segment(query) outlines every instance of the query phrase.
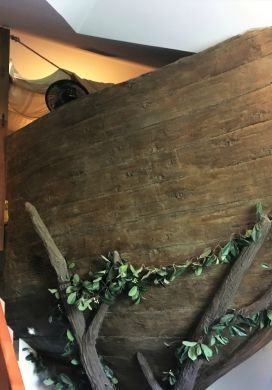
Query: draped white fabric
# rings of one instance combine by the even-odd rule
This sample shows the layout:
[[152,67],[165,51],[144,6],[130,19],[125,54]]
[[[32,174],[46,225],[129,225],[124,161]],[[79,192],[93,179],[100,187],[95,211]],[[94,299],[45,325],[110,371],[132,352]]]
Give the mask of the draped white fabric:
[[[9,92],[9,109],[8,128],[8,132],[12,133],[25,126],[49,112],[45,102],[45,93],[48,87],[55,81],[63,79],[70,79],[69,74],[60,70],[58,70],[52,74],[44,78],[37,80],[25,80],[16,70],[12,64],[10,66],[10,74],[11,80]],[[82,85],[83,84],[90,94],[109,86],[113,84],[101,83],[88,80],[82,79],[74,75]]]

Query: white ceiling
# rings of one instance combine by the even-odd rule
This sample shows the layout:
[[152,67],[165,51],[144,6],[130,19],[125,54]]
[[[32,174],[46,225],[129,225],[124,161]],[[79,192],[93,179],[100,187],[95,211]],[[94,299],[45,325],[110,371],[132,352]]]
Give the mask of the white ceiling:
[[[42,37],[71,46],[115,57],[123,58],[132,61],[156,67],[165,65],[191,53],[151,46],[142,45],[114,40],[112,36],[108,39],[76,33],[61,15],[45,0],[0,0],[0,25],[24,32],[32,35]],[[73,13],[80,21],[85,13],[82,7],[84,4],[91,5],[93,0],[74,0],[70,2],[67,0],[62,0],[58,5],[76,5]]]
[[272,0],[135,0],[46,0],[64,18],[77,33],[103,38],[140,44],[186,51],[197,52],[234,35],[242,33],[250,28],[264,27],[272,25]]

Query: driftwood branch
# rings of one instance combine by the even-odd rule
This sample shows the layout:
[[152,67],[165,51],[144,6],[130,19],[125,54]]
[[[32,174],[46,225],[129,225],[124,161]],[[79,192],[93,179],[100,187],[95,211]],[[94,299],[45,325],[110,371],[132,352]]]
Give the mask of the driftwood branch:
[[[210,385],[241,363],[249,358],[257,352],[272,340],[272,328],[257,329],[252,336],[245,341],[223,365],[221,364],[219,368],[209,376],[204,376],[197,380],[197,388],[200,390],[204,390]],[[247,317],[271,308],[272,306],[272,286],[270,286],[261,296],[252,303],[236,311],[236,313],[241,315]]]
[[82,359],[84,362],[84,366],[89,379],[93,390],[113,389],[112,384],[106,376],[102,365],[96,349],[96,343],[100,328],[102,324],[108,309],[108,305],[102,304],[99,308],[92,322],[86,332],[83,338],[82,345]]
[[64,307],[68,318],[72,327],[75,337],[78,343],[82,343],[82,339],[85,329],[85,320],[83,314],[77,310],[72,306],[67,304],[65,290],[70,284],[70,280],[69,273],[66,261],[64,257],[56,245],[51,235],[35,207],[31,204],[27,202],[25,205],[26,210],[29,214],[33,224],[36,231],[43,243],[47,251],[51,264],[55,270],[58,278],[59,284],[59,288],[62,301]]
[[[53,239],[35,207],[27,202],[25,205],[26,210],[29,214],[35,229],[43,243],[48,253],[51,264],[55,270],[58,278],[60,294],[65,311],[74,333],[80,351],[81,361],[90,382],[93,390],[113,390],[113,386],[105,375],[102,365],[96,350],[96,342],[100,328],[106,313],[108,306],[102,304],[98,310],[90,326],[86,329],[86,322],[83,313],[78,310],[73,306],[67,304],[65,291],[70,284],[70,279],[67,264],[65,259],[56,245]],[[117,256],[118,252],[114,255]]]
[[243,316],[249,316],[255,313],[262,312],[260,311],[266,310],[272,307],[272,284],[259,298],[249,305],[246,306],[238,310],[237,312]]
[[151,368],[150,367],[146,359],[142,353],[138,352],[137,355],[137,359],[143,373],[149,385],[152,390],[162,390],[162,388],[158,383],[155,378]]
[[264,328],[264,329],[256,331],[253,335],[240,346],[226,362],[220,365],[221,366],[208,376],[204,373],[198,378],[196,384],[196,390],[205,390],[216,381],[220,378],[238,365],[242,363],[252,356],[270,342],[272,341],[272,328]]
[[[231,268],[224,280],[215,294],[210,305],[209,305],[197,326],[194,332],[190,338],[193,340],[199,340],[202,336],[204,327],[208,327],[215,321],[225,314],[225,313],[232,305],[236,294],[240,286],[242,280],[245,274],[251,265],[255,257],[262,246],[271,228],[271,222],[268,217],[264,216],[260,222],[260,234],[258,239],[256,242],[252,242],[249,246],[243,249]],[[203,363],[203,360],[198,360],[194,362],[188,360],[184,365],[181,371],[176,385],[174,390],[193,390],[199,370]]]
[[[252,356],[272,340],[272,328],[265,328],[263,329],[257,329],[250,338],[249,338],[240,346],[238,348],[226,362],[220,365],[212,374],[208,375],[202,375],[197,379],[196,386],[198,390],[204,390],[221,377],[226,374],[231,370]],[[252,303],[236,311],[236,313],[241,315],[245,317],[250,316],[272,307],[272,286],[270,286],[266,292],[265,292],[257,299]]]
[[259,238],[256,242],[252,242],[248,247],[243,248],[240,254],[236,260],[222,283],[215,294],[210,305],[205,312],[202,318],[196,328],[194,335],[198,338],[202,333],[205,326],[208,327],[217,319],[224,315],[227,309],[232,305],[237,292],[244,276],[253,262],[258,252],[262,246],[271,228],[271,222],[268,217],[264,216],[260,223],[260,234]]
[[66,288],[71,284],[66,283],[68,284],[59,284],[59,287],[61,299],[65,312],[70,324],[73,331],[73,333],[80,348],[84,334],[86,325],[86,322],[83,313],[78,310],[75,306],[71,305],[70,306],[67,302]]
[[60,251],[57,247],[48,230],[41,218],[39,214],[34,206],[28,202],[25,202],[25,209],[29,214],[33,224],[36,231],[43,243],[48,253],[50,260],[51,264],[55,270],[58,278],[61,281],[70,281],[69,273],[66,261]]
[[[113,387],[110,381],[105,375],[100,359],[97,353],[96,347],[96,343],[100,329],[109,307],[107,304],[101,304],[98,310],[91,323],[87,329],[84,335],[82,343],[82,358],[84,362],[86,369],[87,374],[90,380],[93,390],[112,389]],[[115,264],[119,262],[121,258],[118,252],[114,250],[113,257],[113,261]],[[91,378],[95,377],[95,381]]]

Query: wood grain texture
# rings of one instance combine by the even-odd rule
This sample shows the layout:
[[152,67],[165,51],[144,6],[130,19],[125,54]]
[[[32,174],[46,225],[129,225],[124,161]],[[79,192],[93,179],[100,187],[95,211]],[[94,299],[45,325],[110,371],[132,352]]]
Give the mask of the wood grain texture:
[[[260,200],[268,212],[272,205],[272,101],[271,97],[272,41],[272,29],[264,29],[250,32],[233,38],[203,52],[176,62],[154,72],[109,88],[60,108],[9,137],[7,144],[8,172],[8,193],[10,205],[10,221],[8,229],[8,253],[5,269],[5,285],[1,292],[12,307],[21,307],[19,311],[10,310],[10,323],[21,335],[28,322],[41,328],[41,335],[31,342],[48,350],[57,350],[52,329],[49,338],[42,337],[48,334],[45,312],[37,316],[38,298],[46,302],[46,288],[56,286],[56,281],[52,272],[48,270],[48,259],[24,211],[24,203],[27,199],[36,206],[65,258],[76,262],[81,274],[101,265],[96,256],[115,248],[136,264],[165,264],[184,261],[186,257],[201,253],[203,248],[227,241],[232,233],[241,231],[255,221],[255,203]],[[225,266],[212,268],[201,279],[189,274],[166,289],[153,289],[146,294],[146,300],[140,306],[132,306],[127,302],[121,302],[111,308],[103,325],[98,346],[119,375],[121,389],[145,389],[145,382],[133,356],[138,349],[144,353],[157,378],[163,370],[169,369],[173,363],[170,357],[178,342],[197,321],[226,271]],[[270,275],[260,268],[260,262],[271,260],[271,236],[241,284],[235,304],[245,305],[250,303],[271,284]],[[32,299],[35,303],[33,309],[25,304]],[[164,344],[167,340],[173,342],[167,350]]]
[[9,85],[9,69],[10,33],[8,29],[0,27],[0,86],[1,84],[0,93],[0,250],[2,251],[4,247],[4,214],[6,194],[6,183],[5,160],[5,138],[7,133],[8,119],[8,107]]

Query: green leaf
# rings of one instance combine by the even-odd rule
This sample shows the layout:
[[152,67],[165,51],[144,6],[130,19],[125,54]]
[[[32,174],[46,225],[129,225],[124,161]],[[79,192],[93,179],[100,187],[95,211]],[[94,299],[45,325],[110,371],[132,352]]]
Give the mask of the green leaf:
[[196,348],[196,352],[197,356],[199,356],[203,353],[202,352],[200,344],[197,344]]
[[73,269],[75,267],[75,263],[73,262],[71,263],[69,263],[68,266],[69,269]]
[[267,310],[267,313],[266,313],[269,320],[272,321],[272,310]]
[[153,269],[148,269],[148,272],[144,275],[143,276],[141,279],[142,280],[147,279],[150,275],[154,273],[156,271]]
[[196,346],[197,344],[197,342],[191,341],[186,341],[186,340],[182,342],[182,344],[189,347]]
[[220,324],[216,324],[212,326],[212,330],[216,332],[216,334],[219,334],[223,332],[226,327],[226,325],[219,323]]
[[258,220],[260,220],[264,214],[263,212],[263,208],[261,203],[259,201],[256,205],[256,216]]
[[128,264],[124,264],[120,266],[119,269],[119,274],[126,274],[128,268]]
[[241,327],[237,325],[236,326],[232,326],[231,329],[233,332],[235,334],[239,336],[247,336],[247,334],[245,330]]
[[93,280],[93,284],[94,283],[98,282],[102,280],[102,276],[99,276]]
[[239,250],[235,242],[235,241],[232,240],[231,243],[230,247],[230,251],[231,255],[235,257],[239,254]]
[[196,346],[191,346],[188,351],[188,357],[193,361],[195,361],[197,359]]
[[90,300],[86,300],[83,298],[82,298],[77,302],[77,306],[78,310],[83,311],[85,311],[89,306]]
[[232,248],[232,241],[230,241],[220,250],[219,257],[222,262],[226,262],[227,261],[227,257],[230,252]]
[[135,294],[138,294],[138,287],[136,286],[134,286],[129,290],[128,295],[128,296],[132,297],[137,295]]
[[53,385],[55,382],[50,378],[48,378],[44,380],[43,383],[44,385],[49,386]]
[[166,270],[164,269],[162,269],[158,271],[157,274],[157,275],[162,276],[166,276],[167,274]]
[[62,373],[59,375],[60,380],[65,384],[72,386],[73,384],[72,380],[66,375]]
[[202,266],[197,266],[195,270],[196,271],[194,271],[196,276],[200,276],[202,274],[203,268]]
[[140,304],[141,300],[141,299],[140,295],[134,302],[134,304]]
[[71,361],[71,364],[74,365],[78,365],[79,363],[77,359],[73,358]]
[[206,248],[203,252],[199,257],[200,259],[208,257],[212,252],[211,248]]
[[213,335],[210,340],[210,346],[212,346],[216,343],[216,339]]
[[205,344],[201,344],[201,348],[203,352],[206,359],[209,360],[209,358],[213,356],[213,350]]
[[66,289],[66,293],[69,294],[73,292],[75,292],[79,289],[77,287],[73,286],[68,286]]
[[234,314],[228,314],[224,315],[222,318],[221,316],[220,323],[226,324],[226,325],[230,323],[228,322],[231,322],[234,318],[235,317]]
[[118,384],[118,379],[115,377],[112,378],[112,382],[114,385]]
[[270,265],[266,263],[262,263],[261,266],[263,269],[269,269],[270,271],[271,267]]
[[251,237],[252,233],[252,229],[248,229],[245,234],[244,237],[249,238]]
[[208,267],[212,265],[212,264],[216,264],[217,262],[217,258],[215,254],[213,254],[209,256],[206,259],[204,264]]
[[58,289],[48,289],[48,291],[52,294],[56,294],[54,293],[58,292]]
[[101,254],[101,258],[105,261],[109,263],[111,263],[111,261],[106,257],[102,255]]
[[141,267],[137,270],[134,268],[132,264],[130,264],[129,267],[133,275],[137,278],[139,277],[139,275],[143,269],[143,267]]
[[77,298],[77,294],[78,293],[74,292],[70,294],[69,294],[67,299],[67,303],[72,305],[73,304],[74,304]]
[[72,333],[69,329],[67,329],[66,334],[68,340],[72,342],[74,341],[74,337]]
[[225,337],[219,335],[215,335],[215,337],[218,341],[220,343],[223,345],[226,345],[227,344],[229,340]]
[[251,236],[254,242],[256,242],[258,238],[258,230],[256,229],[256,225],[255,225],[252,231],[252,232]]
[[175,376],[173,372],[170,370],[168,374],[168,380],[170,385],[172,386],[176,384],[176,380],[177,381]]
[[80,278],[78,274],[74,274],[73,277],[73,284],[76,285],[80,282]]

